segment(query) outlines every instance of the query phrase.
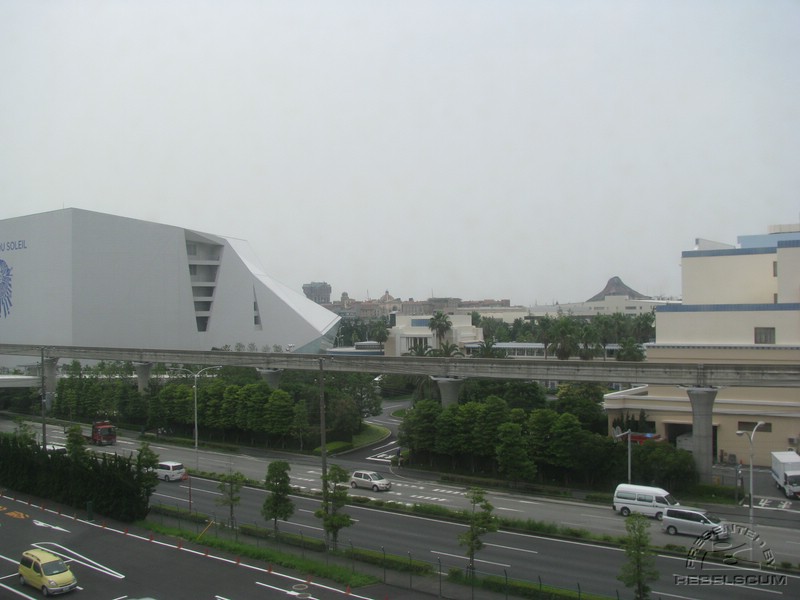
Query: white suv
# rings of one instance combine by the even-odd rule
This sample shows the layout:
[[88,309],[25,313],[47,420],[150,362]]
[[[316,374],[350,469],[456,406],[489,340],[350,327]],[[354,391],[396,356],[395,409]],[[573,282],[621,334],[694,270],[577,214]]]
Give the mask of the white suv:
[[391,490],[391,481],[385,478],[377,472],[371,471],[356,471],[351,475],[350,482],[351,488],[357,488],[359,487],[371,489],[376,492],[378,491]]

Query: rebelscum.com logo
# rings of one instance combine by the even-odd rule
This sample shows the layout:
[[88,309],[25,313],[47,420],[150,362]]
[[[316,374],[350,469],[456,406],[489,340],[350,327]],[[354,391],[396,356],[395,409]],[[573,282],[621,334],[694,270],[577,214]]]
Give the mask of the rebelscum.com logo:
[[756,531],[744,526],[730,523],[727,527],[729,537],[722,541],[715,539],[715,532],[708,531],[696,538],[686,557],[685,568],[690,571],[701,572],[696,574],[674,574],[675,585],[698,586],[721,585],[744,585],[760,587],[788,586],[787,575],[776,572],[774,553]]
[[12,270],[4,260],[0,259],[0,315],[3,317],[7,317],[10,312],[12,304]]

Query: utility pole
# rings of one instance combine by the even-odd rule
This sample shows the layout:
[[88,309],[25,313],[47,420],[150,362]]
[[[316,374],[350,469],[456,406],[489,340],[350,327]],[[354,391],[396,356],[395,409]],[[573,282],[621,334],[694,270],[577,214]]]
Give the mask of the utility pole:
[[41,378],[41,403],[42,425],[42,448],[46,448],[47,444],[46,439],[46,399],[45,376],[45,348],[41,346],[41,362],[40,366]]

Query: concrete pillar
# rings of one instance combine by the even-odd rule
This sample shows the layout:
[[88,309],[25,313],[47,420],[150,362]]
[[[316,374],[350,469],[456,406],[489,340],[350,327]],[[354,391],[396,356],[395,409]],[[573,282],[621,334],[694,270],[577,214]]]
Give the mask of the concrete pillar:
[[691,403],[693,418],[692,432],[693,452],[701,483],[712,484],[713,444],[713,424],[712,420],[713,406],[718,390],[717,388],[707,387],[687,387],[686,390]]
[[441,377],[431,376],[431,379],[437,383],[441,398],[442,407],[445,407],[451,404],[457,404],[460,388],[464,381],[464,379],[459,378]]
[[59,359],[58,357],[44,357],[44,400],[47,410],[51,410],[57,387],[57,366]]
[[136,363],[134,366],[136,372],[138,388],[139,393],[144,393],[148,387],[153,365],[153,363]]
[[274,389],[278,389],[281,376],[283,372],[283,369],[257,369],[262,378]]

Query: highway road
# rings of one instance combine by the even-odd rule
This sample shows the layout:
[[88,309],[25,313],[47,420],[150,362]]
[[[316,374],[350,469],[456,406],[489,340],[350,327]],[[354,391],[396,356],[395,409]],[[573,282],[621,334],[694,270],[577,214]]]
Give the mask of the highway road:
[[[478,569],[482,572],[537,581],[541,577],[545,583],[590,592],[625,597],[625,588],[615,579],[625,558],[620,550],[583,542],[550,539],[501,531],[486,537],[487,546],[478,554]],[[457,536],[463,525],[388,513],[363,506],[353,506],[346,509],[358,522],[341,533],[340,542],[429,561],[445,570],[465,566],[464,548],[458,545]],[[662,598],[721,598],[730,594],[731,586],[747,586],[749,597],[800,597],[796,578],[770,579],[775,573],[746,571],[741,564],[720,566],[686,569],[686,555],[658,557],[659,580],[653,587]],[[439,484],[434,475],[391,468],[389,461],[397,447],[390,439],[364,451],[329,460],[347,469],[368,467],[383,472],[395,482],[390,492],[376,493],[359,489],[360,495],[407,503],[423,503],[458,508],[467,506],[464,487]],[[515,494],[495,493],[488,495],[498,515],[557,523],[611,536],[624,535],[624,520],[608,507]],[[761,497],[755,511],[758,536],[754,554],[773,552],[777,563],[784,561],[799,565],[798,515],[794,504],[774,495]],[[198,464],[201,471],[238,471],[254,479],[263,479],[268,463],[279,455],[252,452],[235,455],[152,444],[162,459],[179,460],[191,468]],[[189,508],[190,494],[193,509],[225,519],[227,510],[213,503],[218,494],[217,483],[194,477],[190,482],[162,483],[151,501]],[[320,501],[296,495],[297,513],[280,529],[322,539],[320,523],[313,515]],[[291,463],[292,484],[307,491],[319,490],[320,470],[319,459],[289,455],[280,457]],[[241,505],[236,508],[238,522],[268,526],[259,513],[265,492],[245,489]],[[678,544],[688,548],[695,542],[694,538],[670,537],[660,531],[658,522],[652,520],[651,535],[655,545]],[[743,533],[728,546],[731,554],[743,558],[749,557],[749,542]],[[716,510],[746,529],[747,507]],[[131,452],[139,446],[136,440],[120,438],[117,447],[97,449],[106,452]],[[59,428],[48,429],[48,440],[58,442]]]
[[[574,540],[562,540],[501,530],[485,537],[485,547],[477,555],[477,568],[480,573],[527,580],[590,593],[626,597],[626,590],[616,578],[625,559],[620,549]],[[355,520],[354,525],[341,531],[339,546],[353,546],[429,562],[446,572],[451,568],[465,568],[464,547],[459,546],[457,536],[467,528],[463,525],[425,517],[391,513],[360,505],[351,505],[346,510]],[[658,555],[657,566],[662,578],[652,587],[663,598],[700,598],[712,600],[728,598],[733,582],[749,581],[747,587],[754,594],[764,594],[763,598],[772,598],[776,595],[792,598],[800,593],[800,580],[795,577],[776,577],[774,573],[748,569],[741,564],[727,565],[694,564],[694,568],[687,568],[687,553],[676,555]],[[161,483],[153,501],[188,507],[190,489],[195,510],[224,519],[228,513],[214,502],[219,495],[217,482],[195,478],[190,482]],[[312,513],[319,507],[319,500],[295,495],[296,513],[290,520],[279,525],[282,531],[323,539],[319,521]],[[246,488],[242,491],[242,501],[236,508],[237,522],[269,527],[258,512],[266,494],[261,490]],[[728,543],[718,543],[716,547],[746,560],[750,548],[742,535]],[[694,538],[674,538],[659,533],[668,541],[691,547],[695,542]],[[360,492],[364,495],[386,497],[387,493]],[[708,541],[699,548],[711,551],[713,544]],[[606,512],[605,519],[623,520]],[[757,542],[756,555],[765,550]],[[561,504],[561,511],[568,510],[567,505]],[[594,519],[598,514],[588,513]]]

